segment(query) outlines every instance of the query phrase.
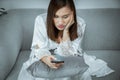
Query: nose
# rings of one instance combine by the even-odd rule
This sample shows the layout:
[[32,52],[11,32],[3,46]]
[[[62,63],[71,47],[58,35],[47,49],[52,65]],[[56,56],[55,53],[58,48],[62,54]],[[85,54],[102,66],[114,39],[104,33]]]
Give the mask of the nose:
[[59,18],[58,21],[59,24],[63,24],[64,22],[65,21],[61,18]]

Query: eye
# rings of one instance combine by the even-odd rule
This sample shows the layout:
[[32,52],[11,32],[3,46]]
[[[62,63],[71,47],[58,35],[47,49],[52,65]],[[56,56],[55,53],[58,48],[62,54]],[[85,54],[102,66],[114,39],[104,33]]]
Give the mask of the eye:
[[54,18],[58,18],[60,16],[55,15]]
[[65,19],[68,18],[68,15],[66,15],[62,17]]

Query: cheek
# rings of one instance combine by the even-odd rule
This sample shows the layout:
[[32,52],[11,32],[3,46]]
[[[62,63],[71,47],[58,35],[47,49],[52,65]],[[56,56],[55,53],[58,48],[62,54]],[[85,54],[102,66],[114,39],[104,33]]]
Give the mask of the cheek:
[[69,18],[65,20],[64,21],[66,25],[69,23],[70,19]]
[[54,18],[53,22],[56,27],[57,23],[57,22]]

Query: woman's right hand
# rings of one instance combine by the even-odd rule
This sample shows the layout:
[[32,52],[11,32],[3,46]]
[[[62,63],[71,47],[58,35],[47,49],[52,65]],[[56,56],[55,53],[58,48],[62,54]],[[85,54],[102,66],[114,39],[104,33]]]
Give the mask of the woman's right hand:
[[57,69],[64,63],[51,63],[52,60],[55,60],[55,57],[51,55],[52,56],[45,56],[42,58],[41,59],[42,63],[43,62],[51,68]]

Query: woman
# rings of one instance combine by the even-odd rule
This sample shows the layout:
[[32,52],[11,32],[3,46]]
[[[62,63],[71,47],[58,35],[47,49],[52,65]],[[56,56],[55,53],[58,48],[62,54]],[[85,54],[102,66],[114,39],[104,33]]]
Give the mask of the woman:
[[[78,79],[68,78],[60,78],[59,80],[81,80],[91,80],[91,76],[97,75],[95,76],[99,77],[104,76],[108,74],[113,72],[113,70],[108,67],[107,66],[105,62],[99,59],[96,60],[96,58],[92,56],[87,55],[87,54],[82,52],[81,45],[82,40],[84,33],[86,24],[85,23],[83,19],[77,16],[76,18],[76,12],[73,0],[51,0],[49,5],[47,14],[42,14],[38,16],[37,17],[35,21],[34,35],[33,37],[32,48],[31,46],[32,51],[29,60],[24,63],[19,75],[18,80],[49,80],[51,79],[38,78],[33,76],[29,73],[27,72],[27,68],[31,65],[37,61],[41,61],[52,69],[59,69],[62,65],[63,67],[64,63],[51,63],[51,61],[56,59],[57,58],[53,56],[49,50],[54,49],[55,54],[57,54],[65,57],[68,56],[68,57],[72,55],[73,56],[79,55],[82,56],[85,62],[85,63],[82,64],[87,64],[89,67],[83,74],[82,76],[77,78]],[[98,68],[93,68],[96,66]],[[52,80],[54,80],[53,78]],[[55,80],[57,80],[56,78]]]

